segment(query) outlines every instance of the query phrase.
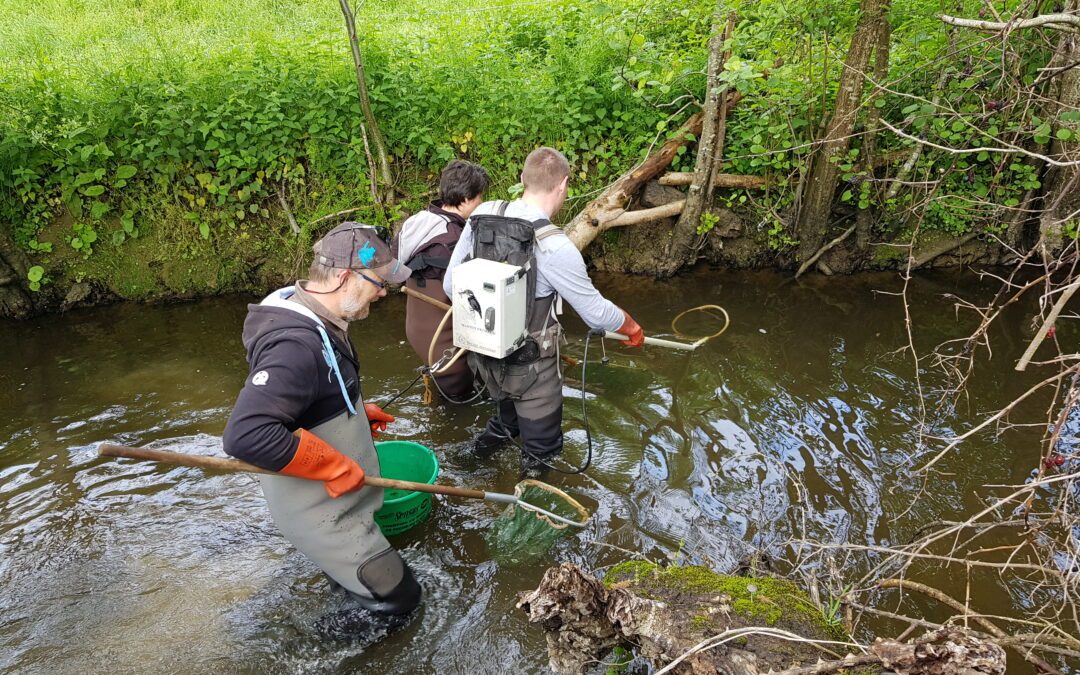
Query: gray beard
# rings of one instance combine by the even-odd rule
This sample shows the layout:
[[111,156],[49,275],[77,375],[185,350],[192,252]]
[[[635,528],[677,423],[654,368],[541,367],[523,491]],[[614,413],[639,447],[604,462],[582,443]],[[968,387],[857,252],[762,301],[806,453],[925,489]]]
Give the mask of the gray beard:
[[365,318],[368,313],[359,301],[347,300],[342,303],[342,308],[343,319],[348,322],[351,322]]

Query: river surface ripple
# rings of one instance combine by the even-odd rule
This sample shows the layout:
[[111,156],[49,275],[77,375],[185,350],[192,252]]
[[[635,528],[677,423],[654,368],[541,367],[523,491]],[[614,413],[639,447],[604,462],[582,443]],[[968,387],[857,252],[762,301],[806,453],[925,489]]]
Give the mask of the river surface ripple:
[[[417,622],[371,648],[330,641],[312,631],[314,619],[343,605],[319,572],[277,534],[252,477],[96,459],[99,440],[219,455],[221,432],[247,370],[239,335],[248,298],[225,298],[171,306],[120,305],[0,325],[0,503],[0,670],[16,672],[546,672],[543,634],[514,608],[516,593],[533,588],[548,565],[568,559],[594,570],[628,558],[630,550],[655,560],[701,563],[731,571],[755,547],[783,560],[792,536],[883,545],[910,536],[922,524],[972,511],[979,485],[1022,481],[1038,458],[1038,429],[979,437],[947,458],[929,489],[913,475],[918,399],[900,304],[895,275],[791,282],[773,273],[731,274],[701,270],[669,282],[601,275],[597,285],[617,303],[629,309],[650,334],[671,337],[670,320],[681,310],[708,302],[724,305],[732,317],[731,329],[692,355],[651,348],[635,351],[607,342],[607,366],[594,339],[586,383],[595,457],[587,477],[548,476],[595,514],[586,530],[562,540],[538,562],[514,566],[492,558],[483,537],[499,509],[483,502],[437,499],[431,520],[395,541],[425,586],[425,606]],[[393,406],[395,436],[437,449],[443,483],[510,492],[519,477],[517,457],[509,449],[486,463],[469,456],[467,444],[491,411],[489,404],[453,409],[423,406],[418,386]],[[403,298],[394,295],[375,306],[369,319],[352,326],[366,398],[383,401],[413,380],[416,361],[404,339]],[[932,414],[932,431],[945,435],[965,428],[1031,384],[1010,369],[1025,343],[1030,310],[1016,308],[996,342],[995,359],[980,370],[963,410]],[[963,333],[971,324],[957,319],[943,294],[985,295],[971,275],[928,274],[912,284],[911,303],[920,350]],[[569,369],[566,384],[567,458],[578,463],[584,455],[579,369]],[[987,613],[1009,612],[1008,596],[988,588],[981,601]],[[584,327],[568,316],[569,354],[581,357]],[[691,315],[680,328],[710,333],[716,319]],[[925,398],[933,403],[935,375],[924,371]],[[964,596],[942,573],[940,587]]]

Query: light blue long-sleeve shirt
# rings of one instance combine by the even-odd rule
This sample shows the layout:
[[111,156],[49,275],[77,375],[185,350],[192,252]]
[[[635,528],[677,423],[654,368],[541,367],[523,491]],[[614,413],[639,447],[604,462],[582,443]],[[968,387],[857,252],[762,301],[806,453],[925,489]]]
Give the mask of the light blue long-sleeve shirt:
[[[590,328],[615,331],[622,326],[624,319],[622,309],[602,296],[590,279],[581,253],[563,233],[545,239],[542,246],[534,246],[537,270],[535,297],[540,298],[556,293],[573,308]],[[452,298],[452,272],[473,250],[473,232],[470,221],[466,225],[449,263],[443,282],[444,292]],[[504,215],[533,221],[549,218],[542,210],[521,200],[515,200],[508,205]],[[491,200],[482,204],[474,211],[474,215],[495,214],[499,203]]]

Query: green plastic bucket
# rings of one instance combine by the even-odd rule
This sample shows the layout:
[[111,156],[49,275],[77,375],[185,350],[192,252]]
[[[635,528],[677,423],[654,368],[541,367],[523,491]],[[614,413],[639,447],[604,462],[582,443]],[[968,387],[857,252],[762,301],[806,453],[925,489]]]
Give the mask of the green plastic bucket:
[[[375,443],[382,477],[431,484],[435,483],[439,470],[438,460],[430,449],[417,443],[406,441],[385,441]],[[425,521],[431,513],[432,497],[430,493],[392,489],[386,489],[383,506],[375,515],[376,522],[385,536],[400,534]]]

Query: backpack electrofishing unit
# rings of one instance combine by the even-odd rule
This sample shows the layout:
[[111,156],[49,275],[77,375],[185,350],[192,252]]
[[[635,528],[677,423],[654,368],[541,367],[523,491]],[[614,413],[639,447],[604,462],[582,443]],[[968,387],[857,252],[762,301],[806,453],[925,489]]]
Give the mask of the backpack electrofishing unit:
[[454,270],[452,281],[453,333],[455,346],[469,350],[469,364],[482,379],[494,399],[520,398],[535,380],[531,366],[544,354],[555,354],[558,348],[559,323],[551,317],[556,294],[541,298],[535,298],[537,273],[535,250],[537,243],[562,231],[547,219],[531,220],[505,216],[507,202],[501,200],[494,214],[471,215],[470,221],[473,232],[473,248],[468,258]]
[[523,345],[527,334],[527,309],[531,303],[526,282],[527,268],[476,257],[460,265],[453,275],[453,334],[455,346],[496,359],[507,357]]

